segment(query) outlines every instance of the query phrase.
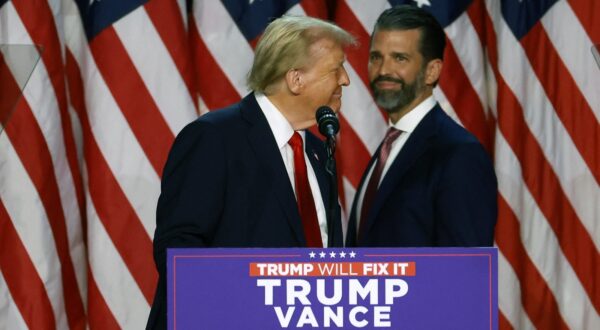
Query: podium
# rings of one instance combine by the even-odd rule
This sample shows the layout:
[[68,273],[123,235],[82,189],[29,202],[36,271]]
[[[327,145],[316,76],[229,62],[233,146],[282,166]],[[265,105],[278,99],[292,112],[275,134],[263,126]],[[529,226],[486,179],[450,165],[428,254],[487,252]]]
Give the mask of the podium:
[[420,329],[497,329],[497,248],[358,248],[322,249],[300,248],[270,249],[167,249],[168,329]]

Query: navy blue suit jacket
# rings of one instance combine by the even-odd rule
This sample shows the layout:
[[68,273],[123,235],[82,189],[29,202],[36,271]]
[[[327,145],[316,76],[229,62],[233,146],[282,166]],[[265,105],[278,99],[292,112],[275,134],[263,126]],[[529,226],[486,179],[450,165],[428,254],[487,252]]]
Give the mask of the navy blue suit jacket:
[[[163,174],[161,191],[157,211],[157,226],[154,239],[154,256],[159,274],[159,283],[147,328],[164,328],[166,324],[166,247],[305,247],[306,243],[293,189],[273,133],[253,94],[249,94],[238,104],[202,116],[184,128],[178,135],[171,149]],[[325,207],[329,205],[329,183],[324,164],[326,156],[322,141],[306,130],[305,149],[318,180]],[[344,245],[338,203],[335,214],[327,221],[333,221],[332,247]]]
[[[451,119],[437,104],[421,121],[408,139],[381,182],[370,211],[366,217],[363,235],[358,240],[356,227],[358,190],[351,211],[346,242],[346,246],[391,247],[458,246],[493,246],[494,229],[497,217],[497,182],[492,162],[485,150],[475,137]],[[359,188],[365,185],[365,177],[376,158],[372,158],[362,179]]]

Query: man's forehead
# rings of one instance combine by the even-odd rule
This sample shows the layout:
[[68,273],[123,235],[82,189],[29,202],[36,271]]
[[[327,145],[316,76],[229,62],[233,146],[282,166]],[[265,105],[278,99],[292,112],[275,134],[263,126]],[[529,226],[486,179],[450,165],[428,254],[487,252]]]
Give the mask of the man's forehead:
[[404,48],[410,47],[410,48],[418,46],[418,43],[420,39],[420,29],[411,29],[409,30],[380,30],[375,32],[371,40],[371,50],[373,50],[374,46],[378,47],[395,48],[399,47]]
[[313,56],[322,57],[328,54],[337,55],[337,57],[345,58],[343,57],[345,56],[342,45],[338,42],[332,39],[326,38],[322,38],[312,43],[309,47],[309,54]]

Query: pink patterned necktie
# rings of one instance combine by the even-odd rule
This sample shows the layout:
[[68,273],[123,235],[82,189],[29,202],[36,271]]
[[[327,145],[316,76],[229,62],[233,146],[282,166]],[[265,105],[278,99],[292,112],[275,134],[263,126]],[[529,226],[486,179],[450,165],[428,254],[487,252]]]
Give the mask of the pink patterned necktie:
[[366,226],[365,224],[369,210],[376,195],[377,190],[381,177],[384,168],[393,143],[403,132],[393,127],[390,127],[385,136],[381,148],[380,147],[378,158],[368,184],[363,198],[363,202],[361,210],[359,228],[358,233],[358,237],[361,238]]

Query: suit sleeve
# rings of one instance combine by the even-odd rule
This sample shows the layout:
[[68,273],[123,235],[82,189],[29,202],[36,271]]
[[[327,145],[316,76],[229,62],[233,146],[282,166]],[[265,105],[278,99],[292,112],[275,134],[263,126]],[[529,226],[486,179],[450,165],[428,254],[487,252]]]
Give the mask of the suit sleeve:
[[435,200],[435,209],[436,227],[435,231],[437,244],[441,246],[493,246],[494,230],[497,218],[497,182],[492,163],[483,147],[477,143],[469,143],[454,147],[445,160]]
[[166,249],[174,247],[202,247],[210,244],[214,231],[218,225],[224,202],[227,169],[224,144],[219,132],[215,127],[208,123],[200,121],[195,121],[184,128],[177,137],[170,152],[163,173],[160,196],[157,208],[157,225],[154,237],[154,258],[159,274],[159,281],[147,328],[158,329],[166,328]]

